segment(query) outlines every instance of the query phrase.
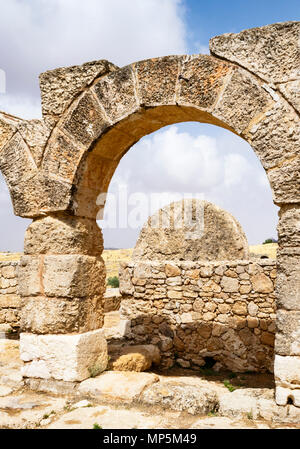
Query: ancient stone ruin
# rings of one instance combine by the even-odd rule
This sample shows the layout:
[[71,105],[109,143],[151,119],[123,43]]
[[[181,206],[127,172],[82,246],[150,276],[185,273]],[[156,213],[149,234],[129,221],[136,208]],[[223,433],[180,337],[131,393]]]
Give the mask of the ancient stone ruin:
[[247,239],[239,223],[232,215],[209,202],[193,199],[185,199],[171,204],[161,209],[149,219],[141,231],[136,245],[134,249],[132,259],[137,261],[144,260],[170,260],[207,261],[248,259],[249,252]]
[[[122,318],[130,321],[130,329],[125,337],[132,344],[154,344],[160,347],[163,367],[171,367],[175,362],[184,367],[205,366],[207,362],[216,364],[216,369],[225,368],[235,372],[256,371],[273,371],[275,324],[275,300],[274,287],[276,276],[276,260],[262,260],[254,261],[249,259],[247,241],[239,223],[227,212],[206,201],[185,199],[160,209],[155,215],[151,217],[143,228],[133,253],[133,261],[122,265],[120,272],[120,291],[122,295],[121,312]],[[189,209],[192,217],[198,210],[198,219],[191,220],[185,215]]]
[[[105,368],[106,344],[102,329],[103,317],[102,309],[105,286],[104,264],[101,257],[103,245],[96,219],[103,206],[96,203],[99,194],[105,192],[122,156],[142,137],[166,125],[187,121],[213,124],[234,132],[249,143],[266,171],[272,191],[274,203],[280,207],[278,230],[279,242],[275,296],[276,300],[276,323],[274,374],[276,385],[276,402],[285,406],[289,400],[300,407],[300,251],[299,112],[300,63],[299,58],[300,22],[285,22],[216,37],[210,40],[211,55],[193,55],[169,56],[136,62],[121,68],[107,61],[101,60],[74,67],[56,69],[42,74],[40,80],[43,120],[23,120],[2,112],[0,116],[0,168],[6,180],[16,215],[33,219],[25,237],[25,254],[21,261],[18,273],[22,310],[21,356],[25,363],[23,377],[30,378],[80,381],[88,377],[91,369],[100,371]],[[188,269],[177,266],[186,279]],[[252,277],[248,266],[243,273],[232,270],[238,275],[245,273]],[[233,282],[240,278],[227,276]]]

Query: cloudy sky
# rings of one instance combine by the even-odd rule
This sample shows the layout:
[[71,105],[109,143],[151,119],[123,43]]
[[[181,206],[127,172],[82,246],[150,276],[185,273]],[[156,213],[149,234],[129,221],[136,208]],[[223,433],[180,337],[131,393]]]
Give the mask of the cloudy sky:
[[[142,59],[171,54],[196,53],[207,53],[209,38],[216,35],[286,20],[299,20],[299,0],[282,1],[278,0],[237,0],[208,2],[197,0],[0,0],[0,68],[6,72],[6,93],[0,93],[0,109],[26,119],[41,117],[38,75],[43,71],[61,66],[76,65],[90,60],[107,59],[120,66]],[[166,198],[170,199],[172,194],[201,194],[204,199],[214,202],[234,215],[241,223],[251,244],[259,243],[269,237],[276,237],[277,209],[272,203],[271,192],[264,171],[249,145],[240,138],[225,130],[212,126],[194,123],[172,125],[143,138],[124,156],[111,182],[110,192],[118,196],[121,185],[130,193],[167,193]],[[23,247],[24,231],[30,222],[14,216],[5,183],[0,173],[0,250],[20,251]],[[132,247],[138,235],[138,229],[127,229],[120,225],[118,229],[104,229],[106,247]],[[106,215],[112,210],[113,200],[108,200]]]

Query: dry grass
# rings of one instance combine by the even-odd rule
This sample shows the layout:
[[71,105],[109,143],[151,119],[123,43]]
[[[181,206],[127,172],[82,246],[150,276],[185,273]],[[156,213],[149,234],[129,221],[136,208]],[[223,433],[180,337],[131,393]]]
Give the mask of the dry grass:
[[[104,250],[103,254],[103,258],[105,262],[107,271],[107,278],[111,277],[118,276],[120,262],[128,262],[131,258],[133,249],[121,249],[119,250]],[[278,245],[275,242],[270,244],[260,245],[254,245],[250,246],[250,252],[254,254],[262,255],[266,255],[270,258],[275,259]],[[22,253],[0,253],[0,261],[5,261],[18,260]]]
[[0,262],[7,261],[18,261],[20,258],[22,254],[23,253],[0,253]]
[[119,266],[120,262],[128,262],[131,258],[131,254],[132,256],[133,249],[121,249],[119,250],[104,250],[103,255],[102,255],[105,262],[107,272],[106,276],[107,278],[117,276],[119,275]]
[[276,259],[276,256],[278,245],[277,243],[269,243],[271,244],[254,245],[250,246],[250,252],[254,254],[261,255],[266,255],[270,258],[272,259]]

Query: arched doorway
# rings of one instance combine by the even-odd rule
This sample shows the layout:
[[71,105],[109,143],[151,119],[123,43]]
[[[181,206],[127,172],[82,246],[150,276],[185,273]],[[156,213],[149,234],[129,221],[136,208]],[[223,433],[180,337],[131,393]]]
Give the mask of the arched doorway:
[[[46,140],[40,163],[34,164],[25,152],[20,152],[23,143],[17,134],[13,135],[8,146],[1,153],[1,168],[7,177],[17,214],[35,219],[25,235],[25,255],[21,263],[20,280],[21,295],[27,300],[22,314],[24,329],[33,334],[72,334],[91,331],[102,326],[101,299],[104,288],[104,271],[101,259],[102,245],[95,247],[93,234],[100,240],[95,220],[99,213],[98,195],[106,192],[111,178],[120,160],[133,144],[143,136],[169,124],[190,121],[213,124],[230,130],[247,140],[259,158],[267,174],[273,194],[273,200],[280,208],[277,296],[280,330],[276,342],[275,377],[277,384],[277,402],[284,405],[292,392],[298,405],[299,390],[299,344],[293,345],[299,307],[299,234],[298,230],[299,206],[298,160],[296,143],[299,138],[298,115],[288,101],[261,78],[235,64],[213,56],[197,55],[193,56],[171,56],[138,62],[120,69],[110,66],[107,74],[97,76],[88,83],[61,115],[45,114],[45,118],[53,123],[50,135]],[[10,184],[13,162],[9,156],[14,152],[21,154],[19,161],[23,170],[19,177],[20,183]],[[40,373],[49,377],[65,378],[44,363],[39,365]],[[35,367],[29,356],[27,376],[34,376]],[[28,165],[30,169],[25,179],[22,172]],[[79,380],[84,374],[77,373],[71,379]],[[58,341],[53,339],[53,351]],[[22,348],[26,354],[26,341]]]

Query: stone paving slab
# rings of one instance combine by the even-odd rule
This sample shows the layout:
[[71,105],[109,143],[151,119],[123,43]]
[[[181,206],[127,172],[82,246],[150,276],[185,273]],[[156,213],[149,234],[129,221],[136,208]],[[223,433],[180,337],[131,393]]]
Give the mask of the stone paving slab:
[[139,410],[133,409],[127,410],[114,408],[110,406],[98,406],[94,407],[87,407],[74,410],[61,416],[58,420],[46,427],[50,429],[92,429],[95,423],[104,429],[132,429],[136,428],[145,429],[170,428],[172,421],[176,421],[178,426],[179,414],[168,414],[167,416],[149,414]]
[[78,393],[97,398],[99,400],[123,401],[130,403],[137,399],[145,388],[154,383],[159,381],[159,377],[152,373],[119,372],[115,371],[108,371],[95,378],[91,378],[86,380],[81,383],[78,389]]
[[0,398],[0,429],[4,429],[8,428],[15,429],[19,429],[36,428],[40,426],[40,422],[47,417],[63,411],[66,404],[66,398],[55,398],[39,394],[31,393],[22,393],[21,395],[4,397]]

